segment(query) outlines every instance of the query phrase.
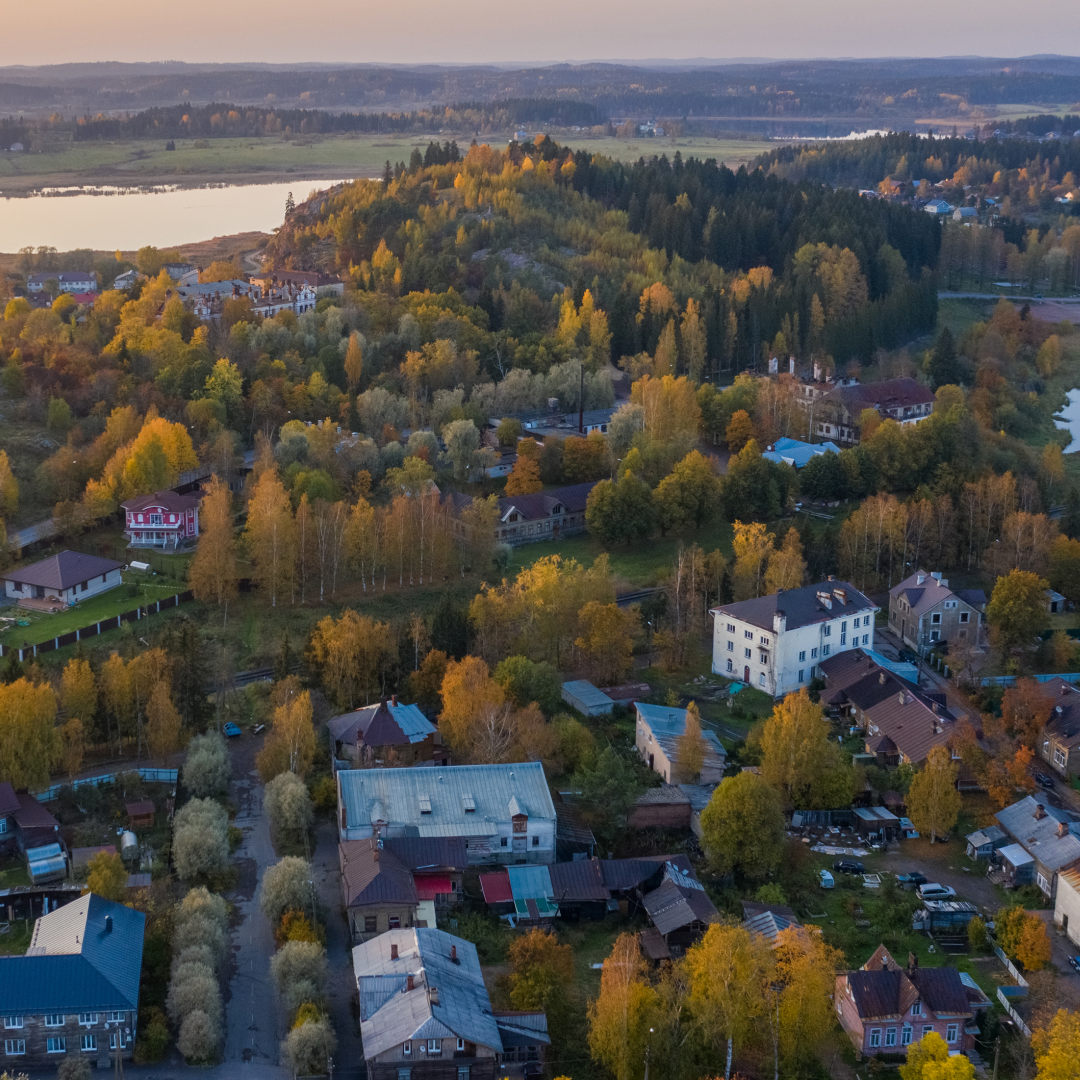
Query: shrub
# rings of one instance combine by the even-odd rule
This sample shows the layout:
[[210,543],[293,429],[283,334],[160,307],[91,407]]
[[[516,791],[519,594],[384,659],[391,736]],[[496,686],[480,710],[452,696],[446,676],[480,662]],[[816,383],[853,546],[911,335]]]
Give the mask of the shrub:
[[272,924],[278,924],[286,911],[292,909],[304,910],[310,907],[312,894],[310,865],[303,859],[293,856],[287,856],[264,872],[260,908]]
[[314,816],[312,802],[304,782],[293,772],[282,772],[266,784],[263,805],[273,832],[277,835],[302,832],[311,826]]
[[226,949],[226,937],[220,925],[201,915],[191,917],[176,927],[173,938],[173,947],[176,955],[181,955],[193,947],[207,947],[215,958],[215,965],[224,956]]
[[977,952],[988,950],[989,942],[985,922],[981,917],[976,915],[968,924],[968,939],[971,949]]
[[227,835],[228,817],[223,807],[209,799],[193,799],[177,812],[174,823],[172,846],[173,862],[179,877],[184,880],[224,871],[228,864],[229,851]]
[[275,939],[278,947],[289,941],[306,941],[318,944],[325,944],[325,932],[321,925],[313,925],[304,912],[293,909],[284,914],[275,931]]
[[67,1057],[61,1062],[57,1071],[57,1080],[91,1080],[90,1062],[84,1057]]
[[280,991],[285,994],[289,987],[304,981],[312,983],[317,989],[321,989],[326,977],[327,961],[325,948],[315,943],[303,941],[287,941],[271,960],[271,970]]
[[322,776],[313,784],[311,792],[313,802],[316,810],[320,813],[334,815],[337,807],[337,788],[332,776]]
[[174,924],[178,925],[197,915],[209,919],[219,925],[223,930],[227,928],[229,913],[229,903],[222,897],[209,891],[204,885],[189,890],[174,912]]
[[231,760],[225,739],[220,733],[210,732],[192,739],[182,771],[182,780],[191,797],[202,798],[227,794],[232,771]]
[[215,1057],[220,1036],[219,1029],[207,1012],[200,1009],[196,1009],[187,1015],[181,1025],[176,1045],[187,1061],[198,1062],[209,1061]]
[[169,1030],[165,1015],[160,1009],[151,1006],[145,1019],[140,1023],[138,1037],[134,1050],[134,1059],[136,1064],[152,1064],[162,1060],[167,1050],[169,1041]]
[[191,963],[183,965],[178,969],[171,980],[166,1001],[166,1009],[174,1024],[179,1024],[192,1012],[201,1011],[216,1023],[220,1023],[222,1008],[218,981],[213,969],[204,965]]
[[296,1013],[305,1008],[318,1008],[312,1004],[321,997],[320,988],[313,982],[306,979],[301,979],[286,988],[283,994],[285,1004],[291,1013]]
[[291,1030],[282,1044],[282,1060],[298,1075],[320,1073],[324,1072],[327,1060],[336,1050],[336,1038],[328,1019],[324,1016],[317,1020],[308,1020]]
[[310,1021],[318,1021],[321,1015],[318,1008],[314,1004],[306,1003],[298,1009],[292,1025],[293,1028],[301,1026],[304,1023]]

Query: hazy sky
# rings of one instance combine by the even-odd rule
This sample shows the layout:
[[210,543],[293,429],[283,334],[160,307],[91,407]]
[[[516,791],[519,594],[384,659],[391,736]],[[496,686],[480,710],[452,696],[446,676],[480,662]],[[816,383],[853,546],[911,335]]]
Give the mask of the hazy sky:
[[31,0],[0,0],[0,64],[34,64],[110,60],[133,61],[165,60],[204,61],[455,63],[594,59],[987,55],[1011,57],[1041,53],[1080,54],[1080,25],[1076,0],[1033,0],[1018,9],[1013,1],[987,0],[978,4],[956,0],[912,0],[894,7],[857,0],[772,0],[771,4],[731,0],[686,0],[672,5],[634,0],[583,3],[579,0],[463,0],[455,5],[427,0],[323,0],[309,5],[290,0],[262,0],[257,4],[196,0],[173,4],[102,0],[62,33],[42,33],[41,8]]

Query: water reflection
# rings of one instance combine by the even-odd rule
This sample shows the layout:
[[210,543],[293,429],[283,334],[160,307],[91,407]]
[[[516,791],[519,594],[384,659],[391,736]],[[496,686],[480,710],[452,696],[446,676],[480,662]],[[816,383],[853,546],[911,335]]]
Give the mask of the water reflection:
[[271,231],[282,223],[286,197],[290,191],[298,204],[313,190],[323,190],[343,181],[298,179],[285,183],[220,186],[180,189],[99,189],[101,194],[60,194],[61,189],[50,189],[48,195],[17,198],[0,198],[0,251],[12,253],[26,246],[51,246],[63,251],[81,248],[100,250],[133,250],[148,244],[165,247],[248,231]]
[[1070,432],[1071,438],[1064,451],[1068,453],[1080,452],[1080,389],[1072,389],[1067,393],[1068,403],[1054,418],[1058,427]]

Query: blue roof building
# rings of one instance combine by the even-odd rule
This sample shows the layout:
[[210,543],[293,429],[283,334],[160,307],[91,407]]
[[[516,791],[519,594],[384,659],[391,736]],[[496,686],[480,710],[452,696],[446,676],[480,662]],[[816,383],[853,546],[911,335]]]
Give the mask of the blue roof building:
[[785,437],[776,440],[772,447],[763,453],[762,457],[778,464],[785,463],[790,465],[797,469],[804,467],[813,457],[822,455],[829,452],[839,453],[839,447],[830,441],[823,442],[818,444],[812,444]]

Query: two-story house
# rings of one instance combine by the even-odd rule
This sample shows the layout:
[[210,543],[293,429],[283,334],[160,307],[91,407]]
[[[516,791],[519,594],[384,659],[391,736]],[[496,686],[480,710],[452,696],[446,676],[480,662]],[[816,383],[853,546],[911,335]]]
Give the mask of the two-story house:
[[457,766],[450,768],[405,768],[338,770],[337,776],[340,841],[379,837],[461,838],[465,843],[470,865],[494,863],[550,863],[554,861],[556,814],[541,762]]
[[521,1078],[542,1073],[545,1047],[550,1044],[545,1014],[537,1012],[499,1012],[492,1009],[474,944],[431,927],[391,930],[353,947],[352,960],[358,995],[361,1034],[369,1080],[494,1080],[498,1077]]
[[181,495],[169,490],[128,500],[121,504],[125,514],[125,533],[129,547],[144,547],[177,548],[180,544],[196,539],[199,534],[199,507],[203,493],[196,491]]
[[[586,528],[585,511],[589,494],[595,486],[595,481],[537,493],[502,497],[499,500],[499,523],[495,530],[495,540],[512,546],[584,533]],[[455,517],[455,528],[460,528],[459,513],[471,503],[473,497],[458,493],[449,493]]]
[[803,395],[798,400],[800,405],[809,410],[814,434],[837,441],[844,447],[858,444],[860,437],[859,419],[863,411],[869,409],[878,413],[882,419],[891,419],[902,425],[914,424],[932,415],[935,398],[933,392],[912,378],[903,377],[869,384],[832,385],[826,383],[826,392]]
[[951,967],[919,968],[915,956],[911,954],[906,970],[899,966],[884,946],[880,946],[862,968],[836,975],[834,1002],[839,1021],[859,1053],[866,1056],[887,1055],[906,1055],[909,1047],[931,1032],[938,1034],[953,1052],[962,1052],[973,1047],[977,1028],[974,1023],[975,1011],[959,972]]
[[829,578],[824,582],[713,608],[710,612],[714,619],[712,672],[737,679],[779,697],[808,686],[820,661],[838,652],[858,647],[872,649],[874,644],[874,615],[879,609],[852,585]]
[[59,292],[73,294],[97,291],[97,278],[96,273],[89,271],[63,271],[61,272],[45,272],[29,275],[27,279],[27,291],[32,294],[38,294],[47,290],[50,282],[56,282]]
[[908,646],[922,655],[945,642],[968,643],[980,646],[986,640],[983,620],[986,598],[982,590],[967,590],[953,591],[940,573],[919,570],[890,590],[889,613],[889,628]]
[[1050,715],[1037,740],[1037,746],[1040,756],[1060,775],[1067,779],[1080,774],[1080,690],[1063,679],[1056,677],[1042,684],[1043,691],[1052,702]]
[[1056,807],[1034,796],[1029,796],[997,812],[995,818],[998,824],[1034,861],[1034,881],[1050,900],[1055,899],[1059,874],[1064,870],[1080,867],[1080,816],[1070,811]]
[[8,570],[3,575],[7,598],[17,602],[29,602],[25,606],[42,606],[34,601],[67,606],[100,594],[121,584],[123,563],[80,552],[67,550],[29,565]]
[[354,768],[380,766],[408,766],[429,762],[447,766],[450,761],[449,748],[444,747],[438,730],[424,715],[416,705],[400,705],[395,694],[388,701],[384,697],[378,705],[369,706],[331,718],[327,723],[330,735],[334,768]]
[[68,1057],[80,1057],[102,1069],[111,1068],[117,1052],[129,1060],[136,1034],[145,915],[91,893],[37,918],[28,952],[22,956],[0,956],[0,1014],[3,1018],[4,1068],[13,1071],[53,1068]]
[[640,756],[652,771],[657,772],[668,785],[684,779],[691,783],[716,784],[722,780],[727,754],[714,731],[702,727],[703,761],[699,776],[686,778],[679,770],[679,743],[686,730],[687,710],[675,707],[659,706],[634,701],[633,706],[636,716],[636,746]]

